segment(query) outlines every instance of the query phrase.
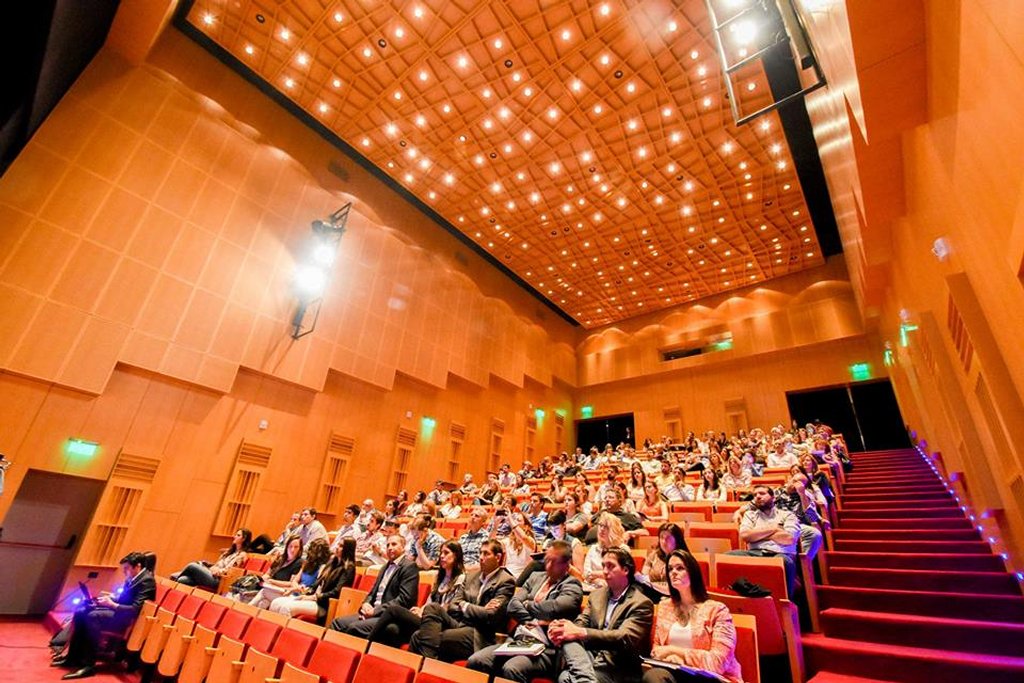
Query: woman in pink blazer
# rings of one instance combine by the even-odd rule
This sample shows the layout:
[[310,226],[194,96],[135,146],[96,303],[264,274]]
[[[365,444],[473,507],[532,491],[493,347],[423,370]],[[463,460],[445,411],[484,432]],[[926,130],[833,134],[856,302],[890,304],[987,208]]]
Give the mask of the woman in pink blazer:
[[[667,570],[670,596],[661,600],[656,609],[651,657],[657,660],[678,664],[713,672],[726,678],[732,683],[742,683],[740,666],[735,656],[736,634],[730,612],[724,604],[709,599],[698,562],[691,554],[683,550],[676,550],[668,557]],[[672,683],[691,679],[688,674],[655,667],[645,672],[643,683]]]

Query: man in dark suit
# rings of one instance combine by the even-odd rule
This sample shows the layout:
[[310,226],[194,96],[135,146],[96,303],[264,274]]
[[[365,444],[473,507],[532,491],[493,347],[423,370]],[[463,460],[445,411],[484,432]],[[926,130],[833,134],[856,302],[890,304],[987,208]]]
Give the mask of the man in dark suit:
[[446,607],[432,603],[424,607],[419,628],[410,641],[410,650],[428,657],[451,662],[467,658],[475,652],[494,643],[496,631],[504,627],[507,620],[507,606],[515,590],[515,580],[504,567],[504,547],[498,540],[488,539],[481,543],[479,557],[480,570],[468,573],[466,581],[463,600],[455,600]]
[[386,551],[387,563],[382,567],[372,588],[364,601],[360,606],[358,614],[334,619],[329,628],[363,638],[368,638],[384,609],[392,603],[408,608],[415,606],[418,594],[419,572],[416,563],[405,555],[405,537],[396,534],[387,538]]
[[518,622],[515,639],[529,637],[548,644],[543,652],[534,656],[518,655],[510,657],[496,654],[497,646],[491,646],[477,652],[469,658],[467,667],[524,683],[530,683],[534,677],[554,678],[557,651],[548,640],[546,633],[548,624],[556,620],[574,618],[579,612],[583,595],[582,587],[578,579],[569,575],[572,556],[571,546],[564,541],[553,541],[545,552],[544,573],[533,573],[522,587],[518,588],[508,607],[507,614]]
[[156,584],[152,573],[145,568],[146,559],[144,553],[132,552],[121,559],[120,564],[126,580],[118,592],[99,596],[95,601],[74,614],[72,632],[67,653],[54,659],[52,665],[75,670],[63,676],[64,681],[92,677],[95,673],[95,663],[101,633],[105,631],[124,631],[138,615],[145,601],[156,599]]
[[643,593],[634,581],[635,567],[633,559],[627,549],[613,548],[604,552],[602,562],[607,585],[591,593],[587,609],[573,622],[561,620],[552,623],[547,631],[551,641],[562,649],[563,669],[558,678],[559,683],[612,683],[622,681],[638,681],[642,678],[641,657],[650,651],[650,635],[653,619],[653,604]]

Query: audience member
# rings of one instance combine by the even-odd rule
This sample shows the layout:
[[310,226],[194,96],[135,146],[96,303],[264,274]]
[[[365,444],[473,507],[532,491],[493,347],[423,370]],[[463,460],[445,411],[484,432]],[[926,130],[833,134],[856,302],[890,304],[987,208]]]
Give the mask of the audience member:
[[[639,516],[626,512],[622,508],[622,498],[618,490],[613,486],[606,490],[603,500],[605,506],[603,512],[611,515],[617,518],[625,532],[627,541],[634,536],[647,535]],[[594,542],[597,538],[596,528],[591,528],[585,541],[589,544]]]
[[356,538],[356,562],[362,566],[370,566],[386,562],[384,557],[387,543],[387,538],[383,533],[381,528],[384,521],[384,516],[382,512],[373,510],[369,516],[367,526],[364,532]]
[[536,551],[537,544],[532,525],[519,510],[513,510],[507,516],[510,526],[510,533],[503,540],[505,547],[505,567],[513,577],[517,578],[530,563],[532,554]]
[[588,549],[583,566],[583,583],[589,590],[604,586],[604,574],[603,557],[605,552],[614,548],[620,548],[628,550],[628,536],[618,518],[609,512],[603,512],[598,515],[593,530],[596,536],[596,542]]
[[53,658],[52,665],[74,670],[63,676],[64,681],[92,677],[95,673],[95,664],[100,636],[103,631],[121,631],[127,628],[138,615],[145,601],[156,599],[156,584],[153,574],[143,566],[145,561],[143,553],[133,552],[120,559],[120,566],[126,580],[118,593],[101,595],[93,602],[75,612],[72,621],[72,630],[66,654]]
[[384,608],[367,638],[372,642],[380,642],[393,647],[399,647],[407,643],[412,635],[419,629],[423,610],[433,605],[444,609],[453,601],[462,599],[466,579],[462,547],[455,541],[446,541],[440,548],[437,566],[438,570],[433,588],[424,606],[415,606],[408,607],[395,603],[390,604]]
[[696,489],[696,501],[709,501],[713,503],[721,502],[725,502],[727,498],[727,488],[721,484],[719,473],[716,469],[709,467],[702,472],[702,484]]
[[657,486],[654,481],[647,481],[644,486],[645,494],[640,504],[638,511],[639,515],[645,520],[652,522],[664,522],[668,520],[669,511],[667,503],[661,499]]
[[[677,550],[670,555],[668,564],[670,597],[662,599],[657,606],[655,615],[656,627],[653,637],[652,658],[670,663],[681,664],[725,677],[732,683],[742,683],[741,671],[735,655],[736,635],[730,612],[724,604],[709,599],[699,564],[691,554],[683,550]],[[653,667],[644,674],[642,683],[675,683],[679,680],[669,670]]]
[[447,501],[438,508],[437,512],[437,516],[447,519],[456,519],[461,515],[462,509],[462,494],[459,490],[455,490],[450,493]]
[[248,603],[261,608],[267,608],[273,600],[282,595],[286,590],[291,588],[300,573],[302,566],[303,543],[299,536],[293,536],[287,540],[284,551],[276,558],[267,572],[262,575],[262,587]]
[[367,498],[363,502],[359,513],[356,522],[361,530],[365,532],[368,528],[374,512],[376,511],[373,499]]
[[635,584],[635,565],[629,550],[613,547],[603,553],[604,586],[590,594],[587,608],[573,621],[564,618],[553,621],[549,626],[548,635],[552,643],[562,649],[563,669],[558,678],[559,683],[617,683],[623,681],[637,681],[642,677],[641,658],[649,650],[653,611],[652,603]]
[[518,588],[508,605],[508,616],[518,621],[515,638],[533,638],[548,645],[543,652],[532,657],[522,655],[503,657],[495,654],[496,646],[490,646],[476,652],[467,660],[469,668],[523,683],[530,683],[536,677],[554,678],[557,652],[547,636],[547,626],[557,619],[572,619],[579,613],[583,592],[579,581],[570,575],[571,549],[566,542],[554,542],[545,553],[545,573],[534,573],[523,587]]
[[451,662],[468,658],[473,653],[493,644],[496,632],[506,626],[506,609],[515,589],[513,578],[504,568],[504,546],[495,539],[483,541],[479,551],[479,569],[468,573],[461,596],[455,597],[445,605],[429,604],[421,611],[419,627],[410,640],[410,651],[429,657]]
[[331,629],[365,638],[372,632],[378,620],[388,606],[394,604],[409,608],[415,605],[418,593],[419,573],[415,563],[405,555],[405,540],[400,534],[394,534],[387,539],[386,556],[388,561],[381,569],[374,584],[356,615],[335,618],[330,625]]
[[796,575],[795,560],[800,529],[799,521],[794,514],[775,505],[774,491],[766,485],[756,485],[753,490],[754,497],[751,507],[744,512],[740,524],[740,539],[749,546],[744,550],[732,550],[727,554],[769,557],[779,556],[783,559],[786,575],[788,594],[791,598],[794,594]]
[[342,524],[336,532],[335,538],[332,544],[332,548],[340,544],[345,538],[358,538],[362,532],[357,523],[357,518],[359,514],[359,507],[354,504],[346,506],[342,513]]
[[270,604],[270,610],[291,617],[314,617],[317,624],[324,625],[331,599],[339,597],[342,588],[351,587],[354,583],[356,572],[355,554],[356,550],[356,540],[350,537],[333,547],[331,560],[325,565],[318,578],[307,594],[283,596],[276,599]]
[[229,568],[242,565],[245,561],[252,535],[250,530],[246,528],[240,528],[235,533],[230,546],[222,552],[216,562],[212,563],[202,561],[192,562],[179,572],[171,575],[171,580],[190,586],[197,586],[215,591],[218,589],[221,578]]
[[484,507],[476,506],[471,511],[467,529],[458,539],[462,549],[466,571],[477,569],[480,561],[480,549],[483,543],[489,536],[488,531],[484,528],[489,516]]
[[675,522],[665,522],[658,528],[658,543],[648,551],[644,565],[644,574],[651,585],[655,590],[663,594],[668,594],[668,585],[667,564],[669,556],[677,550],[688,550],[683,531]]
[[[409,530],[411,542],[406,549],[407,556],[414,561],[420,571],[430,570],[434,568],[445,540],[440,534],[430,528],[430,522],[425,517],[418,517],[409,524]],[[460,562],[461,560],[461,547],[460,549]]]
[[547,532],[547,524],[548,514],[544,509],[544,502],[540,493],[535,492],[531,494],[529,504],[526,510],[526,514],[528,518],[536,540],[541,540]]

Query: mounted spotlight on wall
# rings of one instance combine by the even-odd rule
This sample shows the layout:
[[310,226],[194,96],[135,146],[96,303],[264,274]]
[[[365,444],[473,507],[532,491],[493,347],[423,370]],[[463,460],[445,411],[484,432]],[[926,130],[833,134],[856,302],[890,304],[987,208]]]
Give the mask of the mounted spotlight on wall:
[[[714,35],[716,47],[725,79],[729,102],[736,126],[743,125],[792,101],[803,97],[826,84],[826,79],[814,52],[798,7],[799,0],[705,0]],[[769,60],[777,64],[780,59],[791,61],[799,76],[791,92],[776,93],[777,83],[773,82],[770,103],[748,114],[741,111],[742,101],[760,103],[764,100],[763,89],[757,92],[757,83],[762,72],[758,62],[764,64],[766,73]],[[813,70],[813,82],[803,86],[807,70]]]
[[325,290],[328,284],[340,241],[344,233],[348,215],[352,205],[348,203],[330,215],[324,220],[314,220],[311,225],[312,235],[307,244],[305,259],[297,266],[293,280],[294,292],[298,302],[292,322],[291,338],[298,339],[311,333],[315,330]]

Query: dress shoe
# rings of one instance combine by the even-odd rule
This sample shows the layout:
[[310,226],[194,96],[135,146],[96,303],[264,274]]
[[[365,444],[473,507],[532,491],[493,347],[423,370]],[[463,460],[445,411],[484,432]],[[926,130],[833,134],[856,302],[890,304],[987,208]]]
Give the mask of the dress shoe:
[[62,677],[62,680],[73,680],[91,677],[95,675],[95,666],[89,665],[81,668],[75,671],[69,672]]
[[51,664],[52,667],[70,668],[80,668],[80,663],[65,656],[52,659]]

